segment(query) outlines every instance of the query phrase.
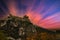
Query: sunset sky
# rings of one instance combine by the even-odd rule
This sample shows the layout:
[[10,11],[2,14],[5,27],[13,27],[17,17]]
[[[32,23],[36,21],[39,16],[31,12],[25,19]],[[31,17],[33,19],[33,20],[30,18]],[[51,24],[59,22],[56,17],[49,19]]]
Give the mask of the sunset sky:
[[33,24],[35,24],[43,28],[48,29],[57,29],[55,30],[60,29],[60,0],[0,0],[0,19],[4,17],[5,17],[10,13],[15,16],[19,16],[20,17],[25,15],[29,16],[29,18]]

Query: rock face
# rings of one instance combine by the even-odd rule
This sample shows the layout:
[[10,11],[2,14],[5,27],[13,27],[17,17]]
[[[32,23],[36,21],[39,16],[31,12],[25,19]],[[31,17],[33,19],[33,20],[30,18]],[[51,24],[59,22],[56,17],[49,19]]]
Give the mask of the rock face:
[[18,39],[23,40],[55,40],[55,32],[41,28],[31,23],[29,19],[26,15],[23,17],[18,17],[10,15],[9,17],[8,15],[8,18],[4,20],[0,20],[0,30],[4,30],[4,34],[5,33],[7,37],[11,37],[17,40],[20,40]]

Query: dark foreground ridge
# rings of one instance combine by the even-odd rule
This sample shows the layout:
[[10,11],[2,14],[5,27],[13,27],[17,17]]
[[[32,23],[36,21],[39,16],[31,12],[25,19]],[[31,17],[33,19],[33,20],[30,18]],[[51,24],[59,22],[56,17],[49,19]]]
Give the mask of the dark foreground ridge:
[[44,29],[35,25],[31,23],[28,17],[28,16],[25,15],[24,17],[18,17],[10,15],[11,16],[9,16],[4,20],[0,20],[0,40],[56,40],[56,32],[55,31],[51,31],[46,29]]

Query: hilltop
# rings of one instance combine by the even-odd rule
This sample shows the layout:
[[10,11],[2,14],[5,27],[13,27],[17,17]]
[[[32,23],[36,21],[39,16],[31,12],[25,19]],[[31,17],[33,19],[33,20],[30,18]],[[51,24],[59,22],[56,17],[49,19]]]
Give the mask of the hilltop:
[[[53,40],[54,39],[54,37],[52,38],[52,36],[54,36],[55,35],[55,32],[46,29],[44,29],[36,25],[35,25],[33,23],[31,23],[31,21],[29,20],[28,16],[25,15],[24,17],[17,17],[17,16],[14,16],[10,14],[6,19],[3,20],[0,20],[0,30],[3,30],[5,34],[7,37],[11,37],[15,39],[18,39],[21,38],[21,40],[29,40],[28,38],[31,38],[30,40],[34,39],[34,40],[37,40],[37,39],[39,40],[42,39],[43,40],[41,37],[44,37],[44,35],[48,37],[50,35],[52,39],[51,40]],[[49,38],[47,39],[48,40]],[[41,34],[42,33],[42,34]],[[51,35],[52,35],[52,36]],[[40,37],[40,38],[39,38]]]

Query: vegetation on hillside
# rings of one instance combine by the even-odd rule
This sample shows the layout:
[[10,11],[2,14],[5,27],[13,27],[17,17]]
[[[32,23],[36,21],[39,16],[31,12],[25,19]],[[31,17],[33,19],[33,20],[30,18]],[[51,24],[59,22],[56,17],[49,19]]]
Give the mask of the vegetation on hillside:
[[[11,40],[12,38],[17,40],[19,39],[24,40],[55,40],[55,32],[44,29],[37,26],[31,23],[31,22],[28,17],[28,16],[25,15],[24,17],[18,17],[10,15],[4,20],[0,20],[0,30],[3,30],[3,34],[2,32],[1,35],[7,37],[8,39],[8,36]],[[2,39],[0,36],[1,40],[5,40],[6,39],[2,37]]]

